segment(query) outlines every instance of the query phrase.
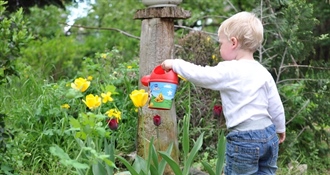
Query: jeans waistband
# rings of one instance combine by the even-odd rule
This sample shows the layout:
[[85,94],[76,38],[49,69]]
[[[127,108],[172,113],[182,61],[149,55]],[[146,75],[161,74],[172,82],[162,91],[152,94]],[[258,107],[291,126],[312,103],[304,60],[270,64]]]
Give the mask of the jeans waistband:
[[241,131],[256,130],[263,129],[273,124],[270,118],[266,117],[261,119],[255,120],[253,120],[249,119],[243,122],[238,125],[228,129],[230,130],[228,131]]

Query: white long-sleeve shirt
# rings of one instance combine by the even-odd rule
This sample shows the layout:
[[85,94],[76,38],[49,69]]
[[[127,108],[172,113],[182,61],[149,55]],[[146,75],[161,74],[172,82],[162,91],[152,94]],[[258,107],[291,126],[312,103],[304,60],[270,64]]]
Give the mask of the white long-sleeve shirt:
[[285,132],[285,117],[283,105],[281,100],[275,83],[270,73],[259,62],[252,60],[242,60],[224,61],[213,67],[207,66],[204,67],[190,63],[180,59],[175,59],[173,62],[173,71],[185,78],[196,85],[201,87],[220,91],[224,116],[225,116],[227,128],[232,128],[249,119],[253,120],[257,120],[269,117],[276,127],[276,132],[281,133]]

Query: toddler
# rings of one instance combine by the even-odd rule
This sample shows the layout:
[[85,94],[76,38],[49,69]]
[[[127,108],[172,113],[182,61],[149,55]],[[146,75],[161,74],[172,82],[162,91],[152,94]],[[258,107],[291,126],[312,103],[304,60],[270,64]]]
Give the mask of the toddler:
[[273,78],[269,72],[258,62],[253,57],[254,52],[261,46],[263,39],[263,26],[261,21],[253,13],[247,12],[240,12],[225,20],[220,26],[218,32],[221,58],[225,61],[219,62],[215,67],[205,66],[205,67],[193,64],[180,59],[167,59],[161,64],[163,69],[167,71],[171,69],[175,72],[196,85],[205,88],[220,91],[224,115],[226,120],[226,126],[230,132],[226,137],[226,164],[224,169],[225,175],[271,174],[275,174],[277,167],[277,163],[279,143],[282,143],[285,139],[285,117],[283,105]]

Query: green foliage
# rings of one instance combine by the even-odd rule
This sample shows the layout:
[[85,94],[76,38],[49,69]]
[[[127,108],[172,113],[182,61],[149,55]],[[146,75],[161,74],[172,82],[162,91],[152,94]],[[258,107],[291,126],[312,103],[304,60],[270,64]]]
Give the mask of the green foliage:
[[36,67],[35,71],[37,75],[44,79],[51,79],[58,80],[64,77],[73,77],[76,73],[80,67],[83,55],[82,54],[83,47],[80,45],[75,43],[72,37],[66,37],[62,36],[55,39],[48,40],[50,39],[37,40],[30,42],[29,47],[23,50],[24,57],[22,60],[25,64],[32,67]]
[[[89,50],[88,54],[92,53],[93,54],[101,51],[104,52],[108,52],[108,49],[116,47],[119,50],[124,62],[128,62],[138,55],[139,45],[139,41],[138,39],[140,34],[141,20],[134,20],[134,14],[136,10],[143,7],[142,3],[137,3],[136,0],[127,0],[124,2],[119,2],[103,0],[99,0],[96,4],[92,4],[92,11],[84,18],[80,18],[75,21],[75,25],[70,30],[72,35],[77,36],[79,40],[83,42]],[[129,36],[123,34],[128,32]],[[85,56],[91,56],[90,54]]]
[[[24,16],[28,22],[27,25],[31,33],[34,35],[35,39],[42,40],[46,39],[51,39],[63,36],[64,32],[63,34],[66,19],[68,15],[67,12],[63,11],[63,9],[57,7],[52,5],[48,6],[46,6],[42,8],[34,7],[29,8],[29,13]],[[67,45],[64,42],[63,45]]]
[[[88,75],[94,77],[93,81],[99,85],[99,90],[105,91],[110,88],[109,84],[115,87],[121,87],[116,89],[117,94],[115,96],[117,100],[114,101],[115,106],[122,112],[122,116],[123,124],[120,129],[126,132],[118,132],[116,137],[123,138],[117,141],[117,147],[124,152],[128,152],[135,148],[133,143],[126,142],[130,140],[135,140],[134,134],[128,134],[131,132],[136,133],[136,128],[131,126],[136,126],[138,120],[133,120],[134,116],[138,116],[134,106],[131,102],[128,95],[135,89],[137,89],[138,83],[138,63],[136,59],[132,60],[129,62],[120,61],[124,59],[116,48],[114,48],[108,52],[102,53],[96,53],[94,57],[90,57],[84,58],[81,67],[77,73],[77,77],[81,76],[85,77]],[[90,92],[95,92],[94,87],[91,87]]]
[[[329,140],[327,139],[329,136],[329,129],[328,131],[329,122],[328,118],[323,115],[328,112],[327,106],[329,105],[329,102],[323,100],[329,98],[328,88],[330,81],[318,81],[317,83],[306,81],[301,83],[287,85],[281,87],[281,91],[285,97],[285,103],[288,111],[295,111],[291,113],[287,113],[287,128],[289,137],[287,139],[288,142],[282,146],[282,153],[286,154],[286,156],[282,156],[283,160],[287,163],[291,162],[299,157],[304,156],[300,163],[306,163],[310,166],[316,162],[320,163],[320,166],[313,166],[310,171],[315,171],[320,172],[329,165]],[[317,86],[317,90],[313,89]]]
[[[137,120],[133,120],[136,113],[133,106],[127,96],[122,92],[127,92],[136,87],[137,81],[135,77],[137,70],[136,63],[126,63],[116,67],[109,66],[108,62],[101,64],[89,62],[82,62],[83,66],[77,76],[87,77],[89,72],[97,77],[91,81],[91,86],[85,93],[77,92],[68,87],[73,80],[63,80],[52,83],[40,79],[40,75],[28,74],[32,71],[32,67],[28,66],[24,67],[23,63],[18,66],[24,75],[20,78],[14,78],[9,88],[2,88],[1,95],[4,100],[0,104],[1,109],[0,113],[7,115],[6,121],[7,127],[15,137],[7,142],[6,146],[8,151],[1,158],[10,172],[15,173],[19,170],[24,173],[39,173],[62,174],[73,172],[72,168],[78,168],[88,166],[90,171],[112,171],[107,167],[112,165],[108,158],[103,157],[110,154],[109,144],[103,142],[103,138],[110,136],[104,114],[106,109],[99,110],[103,114],[80,113],[87,110],[81,99],[87,94],[92,93],[99,94],[103,92],[111,92],[115,99],[113,104],[104,104],[105,108],[117,106],[122,113],[122,122],[119,127],[118,137],[116,149],[125,152],[132,151],[134,144],[136,128],[132,127],[136,125]],[[88,135],[98,140],[86,143],[82,137],[74,137],[79,131],[81,135]],[[61,155],[52,156],[51,153],[58,152],[56,147],[61,148],[69,156]],[[101,65],[112,70],[102,69],[90,69]],[[62,104],[70,104],[70,109],[61,108]],[[81,154],[82,158],[75,161],[81,150],[85,154]],[[120,90],[116,88],[115,84],[121,86]],[[64,164],[57,164],[61,160]],[[110,51],[108,59],[112,56]],[[109,76],[108,72],[113,72]],[[93,165],[93,161],[98,162]],[[83,172],[81,169],[76,171]],[[118,55],[117,60],[121,58]],[[80,139],[84,141],[75,141]],[[94,58],[90,60],[98,60]],[[133,79],[129,79],[130,75]],[[66,168],[62,168],[65,164]],[[52,151],[49,151],[50,146]]]
[[[114,51],[113,52],[100,54],[96,54],[94,59],[86,59],[83,63],[82,70],[77,74],[82,76],[85,72],[96,77],[96,78],[91,81],[91,86],[81,95],[77,94],[66,101],[62,101],[62,103],[66,103],[70,105],[70,109],[68,109],[68,113],[70,126],[69,130],[79,146],[80,152],[75,155],[75,160],[79,161],[79,167],[76,167],[78,174],[85,174],[91,171],[95,174],[101,173],[102,174],[113,174],[114,160],[114,138],[118,137],[117,146],[116,148],[124,151],[130,148],[131,144],[127,143],[129,139],[134,139],[131,134],[127,133],[124,126],[128,124],[131,126],[130,119],[132,115],[126,114],[134,111],[127,110],[130,104],[127,100],[122,103],[120,99],[128,95],[119,93],[114,85],[116,81],[112,81],[112,76],[116,77],[119,72],[115,72],[110,76],[106,73],[109,71],[115,71],[117,68],[111,68],[106,56],[113,56]],[[81,98],[88,94],[96,94],[105,93],[110,92],[114,101],[110,103],[108,102],[93,110],[86,110],[86,106],[82,103]],[[119,130],[124,132],[113,133],[108,130],[106,119],[109,117],[105,115],[109,108],[114,108],[119,109],[121,113],[121,117]],[[111,137],[112,141],[110,145],[101,141]],[[130,72],[131,68],[126,68],[119,73],[125,74]],[[121,89],[126,91],[132,86],[130,81],[127,87]],[[66,156],[64,162],[68,161],[72,163],[72,159]],[[88,168],[80,168],[81,163],[83,165],[87,165]],[[109,151],[110,155],[106,153],[107,147],[110,147]],[[73,166],[78,164],[64,164],[67,166]],[[121,121],[128,121],[126,124]],[[75,112],[79,111],[78,116]],[[127,135],[131,138],[126,139]],[[75,107],[76,104],[80,107]],[[67,90],[70,92],[71,88]],[[123,83],[125,86],[125,80]],[[57,156],[61,158],[59,154]]]
[[318,42],[314,45],[316,52],[311,59],[315,60],[320,60],[329,61],[330,57],[330,52],[328,48],[330,44],[329,33],[330,35],[330,26],[328,25],[327,25],[329,21],[330,8],[330,3],[325,1],[312,1],[309,3],[312,3],[314,8],[314,14],[313,14],[319,21],[319,25],[314,30],[314,32],[316,36],[320,36]]
[[[138,41],[136,39],[132,39],[132,41],[126,39],[126,36],[120,35],[116,32],[110,30],[111,36],[108,36],[108,31],[90,30],[82,28],[71,27],[69,36],[63,33],[67,15],[64,11],[53,6],[50,6],[43,9],[36,8],[32,8],[30,13],[26,17],[27,19],[31,19],[28,24],[30,30],[36,37],[36,39],[29,43],[29,47],[23,51],[24,53],[24,58],[22,61],[27,65],[33,66],[41,77],[41,78],[48,79],[58,80],[62,78],[75,76],[82,68],[84,60],[94,58],[95,53],[108,53],[106,60],[107,68],[113,68],[118,66],[121,62],[117,60],[120,54],[120,59],[123,63],[132,61],[134,57],[132,53],[136,54]],[[90,13],[91,17],[93,18],[97,15],[108,15],[112,10],[102,8],[109,8],[111,7],[102,5],[95,7],[95,13]],[[95,23],[97,20],[87,18],[83,18],[76,21],[81,21],[80,25],[84,25],[84,20],[87,20],[86,26],[96,25],[100,27],[104,26]],[[133,27],[138,28],[139,24],[129,23],[121,24],[129,29]],[[138,29],[131,30],[138,35]],[[105,60],[98,62],[101,67]],[[98,71],[96,66],[94,71]],[[127,24],[132,24],[132,26],[125,25]],[[113,14],[119,15],[117,12]],[[94,59],[91,61],[96,63]],[[135,44],[132,47],[131,43]],[[110,14],[109,16],[114,16]]]
[[58,80],[64,77],[71,77],[75,75],[81,65],[81,61],[84,56],[84,45],[78,43],[74,37],[64,36],[63,29],[66,18],[62,17],[66,15],[64,11],[53,6],[49,6],[42,9],[35,7],[31,8],[30,12],[24,17],[28,21],[27,26],[29,30],[34,36],[35,39],[29,42],[29,46],[22,50],[22,55],[21,64],[34,67],[34,71],[43,79],[51,79]]
[[[284,53],[283,49],[286,49],[289,56],[294,58],[295,62],[301,63],[301,62],[306,60],[310,54],[314,52],[313,44],[315,43],[316,39],[313,33],[313,29],[318,22],[318,21],[313,15],[313,8],[312,4],[309,4],[303,1],[296,0],[294,1],[289,1],[286,8],[282,12],[283,16],[279,19],[283,20],[278,22],[280,23],[276,23],[279,36],[280,40],[275,41],[274,45],[274,50],[279,51],[278,49],[283,50],[282,53]],[[285,59],[285,62],[292,62],[292,59]],[[283,47],[284,44],[287,47]]]
[[66,145],[67,150],[72,150],[71,142],[63,142],[69,138],[69,136],[65,131],[65,127],[68,123],[65,117],[62,117],[63,113],[60,107],[60,96],[58,96],[63,90],[60,85],[39,81],[32,75],[28,77],[14,78],[10,87],[12,88],[2,88],[1,95],[4,99],[0,105],[2,113],[7,115],[6,122],[6,127],[12,136],[14,138],[8,140],[6,145],[7,151],[1,158],[4,166],[8,167],[11,173],[29,174],[30,173],[49,173],[60,172],[64,173],[66,170],[57,164],[57,159],[51,156],[48,151],[51,143],[61,143],[61,146]]
[[[327,138],[330,133],[326,129],[330,124],[326,117],[330,110],[322,107],[328,105],[329,94],[327,91],[329,84],[329,71],[326,64],[317,64],[309,58],[315,54],[315,44],[318,42],[324,42],[326,39],[322,41],[313,31],[319,21],[315,17],[314,9],[312,4],[299,1],[290,1],[276,19],[281,21],[279,24],[275,22],[277,40],[271,44],[277,53],[268,52],[279,58],[272,61],[273,66],[278,68],[276,80],[280,90],[286,111],[287,123],[287,135],[289,136],[281,149],[283,163],[287,164],[303,156],[305,159],[299,159],[299,163],[313,165],[309,167],[309,171],[313,171],[322,172],[329,164],[329,160],[327,160],[329,148],[329,143]],[[313,166],[317,161],[321,166]],[[300,64],[306,64],[307,62],[309,66],[300,66]]]
[[88,165],[80,163],[76,160],[70,158],[68,154],[64,152],[65,151],[56,145],[51,147],[50,148],[50,153],[59,157],[60,159],[60,163],[64,164],[66,166],[71,166],[77,169],[88,169],[89,167]]
[[15,67],[15,61],[20,58],[21,54],[21,49],[26,46],[26,45],[32,38],[27,29],[26,22],[23,18],[23,13],[21,9],[14,13],[9,15],[5,13],[6,8],[5,7],[6,2],[0,0],[0,31],[1,29],[0,38],[1,42],[0,43],[0,85],[10,80],[10,76],[14,75],[18,76],[19,74]]

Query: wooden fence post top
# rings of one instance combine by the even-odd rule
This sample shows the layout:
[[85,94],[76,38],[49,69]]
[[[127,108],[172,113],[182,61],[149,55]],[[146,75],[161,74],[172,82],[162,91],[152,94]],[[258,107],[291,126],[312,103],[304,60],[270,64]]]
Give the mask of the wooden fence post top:
[[137,10],[135,14],[134,19],[141,19],[160,18],[165,18],[182,19],[186,19],[191,17],[191,15],[190,11],[184,10],[183,8],[176,6],[172,7],[172,6],[170,7],[161,7],[149,8],[141,9]]

